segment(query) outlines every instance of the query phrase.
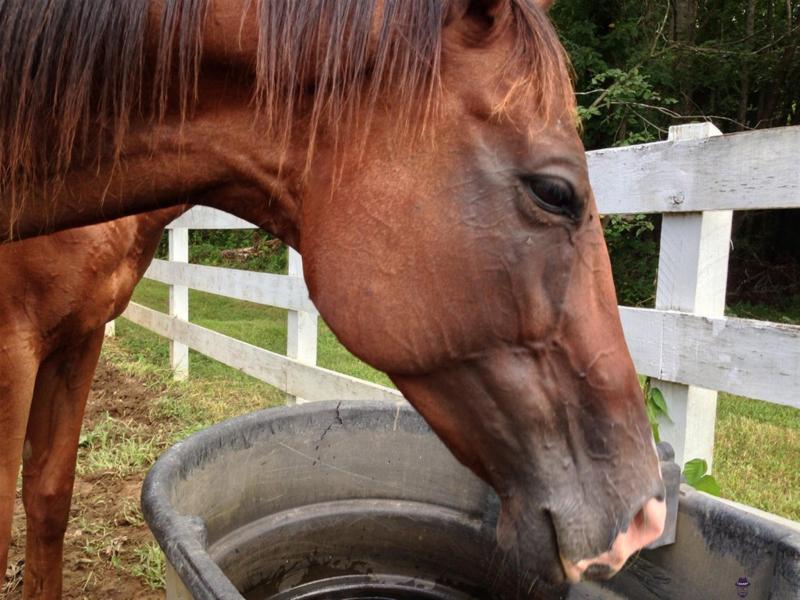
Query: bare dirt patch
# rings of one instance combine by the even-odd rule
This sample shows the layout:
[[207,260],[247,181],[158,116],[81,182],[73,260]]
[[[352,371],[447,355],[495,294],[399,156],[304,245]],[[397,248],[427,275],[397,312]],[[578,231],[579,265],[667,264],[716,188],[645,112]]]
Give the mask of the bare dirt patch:
[[[112,468],[106,472],[95,470],[76,478],[70,521],[65,540],[64,575],[64,599],[152,599],[165,597],[162,590],[154,589],[147,584],[145,557],[154,555],[153,539],[141,517],[139,495],[146,468],[122,476]],[[84,422],[84,432],[91,431],[100,423],[111,418],[131,427],[159,427],[151,418],[153,403],[158,399],[160,390],[123,374],[102,359],[97,371]],[[12,545],[9,558],[9,571],[6,575],[6,587],[12,589],[3,596],[9,600],[22,598],[21,572],[24,567],[24,543],[25,521],[20,498],[14,518]],[[81,451],[79,463],[86,461],[92,449]]]

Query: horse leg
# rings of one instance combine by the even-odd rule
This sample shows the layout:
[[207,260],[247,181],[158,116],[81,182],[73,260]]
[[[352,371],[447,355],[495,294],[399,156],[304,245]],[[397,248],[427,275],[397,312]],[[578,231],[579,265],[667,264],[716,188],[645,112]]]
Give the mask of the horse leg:
[[5,573],[9,550],[17,481],[37,368],[37,361],[33,356],[16,354],[10,350],[0,347],[0,570],[0,575]]
[[41,365],[36,383],[27,431],[25,455],[23,459],[23,498],[27,519],[26,556],[23,589],[23,598],[41,600],[61,598],[63,542],[69,515],[80,431],[86,403],[103,340],[104,328],[99,328],[80,343],[64,350],[54,352]]

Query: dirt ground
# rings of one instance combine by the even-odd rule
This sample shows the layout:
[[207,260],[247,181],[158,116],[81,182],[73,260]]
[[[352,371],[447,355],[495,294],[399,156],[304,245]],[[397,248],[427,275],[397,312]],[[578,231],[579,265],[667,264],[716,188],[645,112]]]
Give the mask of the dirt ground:
[[[64,599],[152,599],[165,597],[163,591],[155,591],[147,586],[143,578],[134,576],[129,570],[136,567],[137,556],[133,550],[153,540],[138,511],[140,489],[146,470],[124,477],[113,473],[94,473],[76,479],[70,522],[65,541],[64,582]],[[158,392],[117,371],[102,359],[97,371],[84,422],[84,431],[88,430],[108,413],[112,417],[149,425],[149,407]],[[13,538],[5,584],[5,596],[0,590],[0,597],[16,600],[22,597],[21,573],[24,562],[24,515],[19,494],[13,527]]]

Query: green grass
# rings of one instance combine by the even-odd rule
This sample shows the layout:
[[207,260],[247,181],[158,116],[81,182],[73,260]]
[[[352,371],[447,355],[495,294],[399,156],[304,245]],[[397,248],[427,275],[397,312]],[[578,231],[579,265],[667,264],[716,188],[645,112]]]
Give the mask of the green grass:
[[715,453],[714,460],[714,473],[724,497],[796,520],[800,520],[800,410],[720,393],[718,405]]
[[[286,348],[287,311],[278,308],[268,307],[211,294],[190,290],[190,321],[207,328],[275,352],[285,354]],[[327,326],[320,320],[318,339],[318,366],[388,386],[393,386],[386,375],[370,367],[349,353],[339,342]],[[166,285],[149,280],[143,280],[136,289],[132,300],[148,307],[165,313],[168,308],[168,289]],[[151,338],[145,338],[133,333],[133,325],[123,321],[120,337],[135,336],[131,346],[139,355],[165,362],[168,357],[168,342],[160,337],[161,343],[153,347]],[[207,357],[190,352],[190,372],[199,377],[231,376],[235,372],[241,379],[246,376]]]
[[125,421],[113,418],[106,414],[94,427],[82,433],[80,442],[82,457],[77,466],[78,475],[102,473],[110,473],[122,477],[135,473],[151,465],[164,449],[164,442],[159,440],[160,436],[154,436],[151,429],[142,425],[133,425]]
[[[800,521],[800,411],[720,393],[716,434],[714,474],[725,497]],[[232,393],[244,397],[265,398],[267,404],[282,402],[281,392],[193,351],[190,356],[191,381],[177,393],[167,393],[157,408],[161,415],[184,424],[172,433],[173,439],[235,414],[229,405]],[[190,290],[190,321],[273,351],[284,353],[286,342],[286,311]],[[123,320],[118,324],[119,348],[133,359],[133,371],[158,371],[162,380],[169,375],[164,371],[168,356],[168,341]],[[318,350],[320,366],[386,385],[391,385],[386,376],[364,364],[346,351],[326,326],[320,321]],[[730,312],[738,316],[765,319],[781,322],[800,322],[800,300],[782,312],[746,305],[735,306]],[[133,301],[166,312],[168,291],[166,285],[144,280],[137,289]],[[244,400],[239,408],[253,405]],[[119,462],[134,461],[134,456]]]
[[800,325],[800,295],[785,299],[784,305],[779,308],[743,302],[735,304],[728,309],[727,313],[731,316],[743,318],[772,321],[782,323]]
[[159,590],[164,588],[166,583],[165,570],[165,559],[163,554],[157,543],[153,541],[138,547],[133,551],[138,561],[127,569],[133,575],[142,579],[148,587],[154,590]]

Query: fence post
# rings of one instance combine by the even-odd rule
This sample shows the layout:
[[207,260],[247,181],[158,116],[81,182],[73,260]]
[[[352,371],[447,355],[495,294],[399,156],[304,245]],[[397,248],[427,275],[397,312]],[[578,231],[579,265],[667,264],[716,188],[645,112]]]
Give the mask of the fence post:
[[[733,211],[714,211],[668,214],[663,214],[656,300],[656,308],[662,310],[677,310],[711,317],[724,315]],[[674,447],[676,463],[682,466],[689,460],[700,458],[707,460],[710,470],[712,463],[718,392],[654,379],[651,384],[662,391],[666,400],[672,422],[660,421],[660,436]],[[695,140],[721,135],[721,131],[709,122],[670,127],[669,141]]]
[[117,321],[113,320],[106,323],[105,328],[105,337],[110,338],[115,337],[116,330],[115,327],[116,322]]
[[[301,311],[289,310],[287,324],[287,356],[309,365],[316,365],[317,357],[317,343],[318,321],[317,315]],[[288,276],[303,277],[303,267],[301,255],[293,249],[288,248]],[[303,399],[287,393],[287,404],[301,404],[307,401]]]
[[[172,262],[188,263],[189,233],[188,228],[170,228],[168,232],[168,260]],[[170,365],[173,371],[174,379],[180,381],[188,379],[189,359],[189,348],[184,344],[170,339]],[[189,309],[188,286],[169,285],[169,315],[185,321],[189,320]]]

